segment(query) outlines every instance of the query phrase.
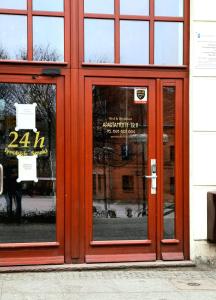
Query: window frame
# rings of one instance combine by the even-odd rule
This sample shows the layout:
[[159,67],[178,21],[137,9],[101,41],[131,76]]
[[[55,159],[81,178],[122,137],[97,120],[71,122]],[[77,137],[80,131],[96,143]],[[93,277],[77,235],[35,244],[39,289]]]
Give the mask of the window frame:
[[[109,14],[87,13],[84,12],[84,0],[82,0],[80,4],[80,14],[81,18],[80,31],[80,40],[81,38],[80,47],[80,62],[81,66],[90,65],[96,65],[127,66],[135,66],[142,67],[144,66],[163,67],[186,68],[189,63],[189,7],[186,0],[183,1],[183,17],[161,16],[154,16],[155,4],[155,0],[149,0],[149,16],[133,15],[120,15],[120,0],[114,0],[114,14]],[[85,62],[84,57],[85,42],[84,39],[84,19],[101,19],[114,20],[114,63],[102,64],[104,63],[95,63]],[[133,21],[149,21],[149,64],[145,65],[121,64],[120,61],[120,20]],[[179,22],[183,24],[183,65],[154,65],[154,32],[155,22]]]
[[130,192],[134,192],[134,176],[132,175],[122,175],[122,191],[127,193]]
[[[6,9],[0,8],[0,15],[18,15],[27,17],[27,60],[5,59],[7,60],[0,59],[0,63],[9,62],[33,63],[47,64],[67,64],[70,60],[70,43],[69,39],[70,35],[70,23],[69,19],[70,13],[70,8],[68,0],[64,0],[64,12],[51,11],[47,11],[33,10],[33,0],[27,0],[27,10],[17,9]],[[39,61],[33,60],[33,16],[48,17],[62,17],[64,20],[64,61]]]

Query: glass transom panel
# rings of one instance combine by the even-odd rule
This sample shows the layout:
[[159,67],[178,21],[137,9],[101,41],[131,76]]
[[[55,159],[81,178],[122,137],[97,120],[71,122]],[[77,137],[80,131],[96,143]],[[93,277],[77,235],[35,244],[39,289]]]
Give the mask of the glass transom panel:
[[33,0],[33,10],[48,11],[54,11],[63,12],[64,10],[64,0]]
[[149,15],[149,0],[132,0],[134,1],[128,0],[120,0],[120,14],[123,15],[142,15],[146,16]]
[[120,23],[120,63],[125,64],[149,64],[149,22],[143,21],[129,21],[121,20]]
[[183,0],[155,0],[155,15],[158,16],[164,16],[183,17],[183,9],[184,7]]
[[0,34],[0,59],[4,59],[25,60],[27,59],[27,18],[26,16],[14,15],[0,14],[0,29],[1,27]]
[[154,59],[154,63],[158,65],[182,65],[183,63],[183,23],[177,22],[155,22],[155,40]]
[[85,19],[85,62],[98,63],[114,63],[114,20],[90,19]]
[[114,0],[85,0],[84,3],[84,12],[87,13],[93,13],[110,14],[114,14]]
[[46,17],[34,16],[33,19],[33,59],[37,61],[64,61],[64,18],[58,17]]
[[19,9],[26,10],[27,8],[27,0],[0,0],[0,9]]

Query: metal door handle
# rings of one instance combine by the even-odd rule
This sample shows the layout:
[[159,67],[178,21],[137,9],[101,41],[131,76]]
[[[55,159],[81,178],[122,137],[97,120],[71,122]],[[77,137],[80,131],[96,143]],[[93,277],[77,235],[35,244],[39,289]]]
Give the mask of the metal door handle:
[[144,177],[148,179],[151,179],[151,194],[156,194],[157,185],[157,181],[156,166],[156,159],[151,159],[151,175],[145,175]]
[[3,167],[1,163],[0,166],[0,195],[2,195],[3,191],[3,178],[4,180],[3,175],[4,177],[3,171]]
[[143,177],[151,179],[153,178],[157,178],[157,175],[155,174],[151,175],[146,175]]

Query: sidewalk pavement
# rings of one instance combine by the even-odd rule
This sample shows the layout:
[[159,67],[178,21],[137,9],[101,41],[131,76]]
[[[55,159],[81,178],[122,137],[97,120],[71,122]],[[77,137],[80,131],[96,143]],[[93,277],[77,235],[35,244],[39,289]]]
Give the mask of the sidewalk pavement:
[[205,266],[198,266],[196,267],[148,269],[105,270],[71,271],[45,272],[9,273],[0,274],[0,300],[79,300],[174,300],[216,300],[216,268],[212,268]]

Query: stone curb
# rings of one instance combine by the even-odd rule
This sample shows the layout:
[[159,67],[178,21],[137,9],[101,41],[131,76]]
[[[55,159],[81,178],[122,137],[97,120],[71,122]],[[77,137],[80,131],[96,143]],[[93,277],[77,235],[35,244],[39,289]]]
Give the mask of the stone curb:
[[0,273],[4,273],[37,272],[49,272],[70,271],[90,271],[117,270],[140,269],[153,269],[160,268],[162,269],[167,268],[196,267],[195,263],[191,261],[174,261],[170,262],[164,261],[155,261],[157,262],[125,263],[111,263],[89,264],[75,264],[53,265],[48,265],[26,266],[1,267],[0,268]]

